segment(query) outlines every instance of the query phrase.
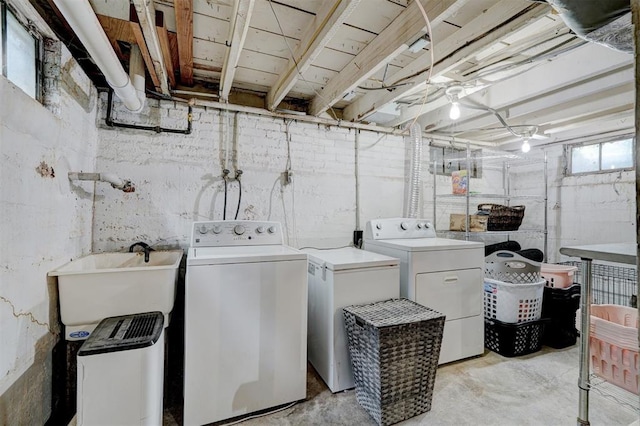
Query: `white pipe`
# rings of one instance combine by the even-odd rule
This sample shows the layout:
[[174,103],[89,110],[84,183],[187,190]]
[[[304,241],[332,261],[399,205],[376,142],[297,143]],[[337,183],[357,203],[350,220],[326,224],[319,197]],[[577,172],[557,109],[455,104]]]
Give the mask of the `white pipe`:
[[145,70],[143,57],[140,48],[136,45],[131,45],[129,67],[129,77],[136,91],[137,97],[140,101],[141,104],[139,109],[133,112],[141,112],[144,106],[146,100],[145,89]]
[[104,75],[108,83],[127,108],[132,111],[140,111],[143,105],[131,80],[123,68],[91,6],[88,0],[54,0],[55,4],[80,40],[93,60]]
[[125,192],[135,192],[135,187],[130,180],[124,179],[119,178],[116,174],[112,173],[98,173],[76,172],[68,172],[68,179],[72,181],[76,180],[87,181],[100,181],[110,183],[113,188],[121,190]]

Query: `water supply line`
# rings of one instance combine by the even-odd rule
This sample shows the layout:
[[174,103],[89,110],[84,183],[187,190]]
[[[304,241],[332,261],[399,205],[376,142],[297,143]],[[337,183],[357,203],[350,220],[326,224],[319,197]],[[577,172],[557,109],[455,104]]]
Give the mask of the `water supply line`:
[[96,173],[74,172],[68,172],[68,179],[71,181],[100,181],[110,183],[113,188],[121,190],[124,192],[135,192],[135,185],[129,180],[119,178],[115,173]]
[[411,158],[411,162],[409,171],[407,192],[405,210],[405,217],[410,218],[415,218],[417,217],[420,204],[420,188],[422,176],[422,138],[420,125],[414,122],[410,127]]
[[[128,109],[134,112],[139,112],[143,109],[145,101],[144,84],[142,86],[142,92],[136,89],[131,79],[124,69],[88,0],[53,0],[56,6],[82,43],[93,60],[104,75],[107,82]],[[141,78],[135,78],[137,87]],[[144,68],[141,75],[144,76]]]

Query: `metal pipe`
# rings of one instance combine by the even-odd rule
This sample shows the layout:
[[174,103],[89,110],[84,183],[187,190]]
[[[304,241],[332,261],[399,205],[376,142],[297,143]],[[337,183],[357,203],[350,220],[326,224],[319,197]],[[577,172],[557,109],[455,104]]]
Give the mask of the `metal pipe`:
[[544,206],[544,226],[543,233],[544,243],[543,262],[547,262],[548,256],[548,162],[547,153],[548,152],[544,151]]
[[112,113],[113,91],[110,90],[108,94],[107,113],[105,119],[105,124],[110,127],[116,127],[140,130],[151,131],[158,133],[191,134],[192,130],[192,106],[188,105],[187,125],[187,129],[174,129],[157,126],[148,126],[114,122],[112,118]]
[[355,129],[354,152],[354,163],[355,185],[355,226],[357,231],[361,230],[360,225],[360,193],[359,170],[359,143],[360,131]]
[[54,0],[54,3],[80,40],[93,60],[104,75],[108,83],[130,111],[139,112],[145,104],[138,96],[136,89],[121,64],[109,41],[88,0]]
[[579,377],[578,383],[579,391],[579,412],[576,425],[581,426],[589,425],[589,373],[590,369],[589,365],[590,359],[589,345],[590,335],[590,311],[592,280],[591,269],[593,260],[589,259],[581,258],[581,272],[583,279],[581,290],[580,307],[581,312],[580,321],[581,325],[580,336],[580,354]]

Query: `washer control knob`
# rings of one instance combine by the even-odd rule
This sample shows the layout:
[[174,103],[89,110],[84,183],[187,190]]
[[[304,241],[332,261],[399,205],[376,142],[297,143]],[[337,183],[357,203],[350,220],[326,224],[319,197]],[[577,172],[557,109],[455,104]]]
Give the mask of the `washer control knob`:
[[409,226],[407,222],[402,222],[400,226],[402,230],[407,230]]
[[417,226],[418,229],[422,229],[423,228],[423,224],[422,223],[418,223]]
[[271,226],[268,228],[268,232],[271,234],[274,234],[276,232],[276,228],[275,226]]
[[222,232],[222,228],[221,227],[216,225],[212,228],[212,232],[215,234],[218,234]]
[[236,225],[233,229],[234,233],[237,235],[241,235],[245,233],[245,229],[244,226],[240,225]]
[[377,223],[375,227],[377,228],[375,229],[381,230],[382,228],[382,224],[378,223]]
[[256,230],[257,233],[260,234],[264,233],[265,232],[265,228],[263,226],[259,226]]
[[430,223],[426,222],[425,224],[424,222],[424,228],[427,229],[430,227]]
[[209,231],[208,230],[205,225],[200,225],[197,230],[201,234],[205,234]]

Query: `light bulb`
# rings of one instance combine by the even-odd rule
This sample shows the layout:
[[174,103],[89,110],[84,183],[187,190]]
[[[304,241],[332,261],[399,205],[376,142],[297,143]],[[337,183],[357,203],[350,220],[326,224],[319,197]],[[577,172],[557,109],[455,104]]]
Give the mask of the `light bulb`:
[[451,120],[456,120],[460,118],[461,113],[460,108],[458,102],[453,102],[450,109],[449,116]]
[[526,153],[530,151],[531,147],[528,141],[528,140],[525,139],[523,142],[521,149],[523,153]]

